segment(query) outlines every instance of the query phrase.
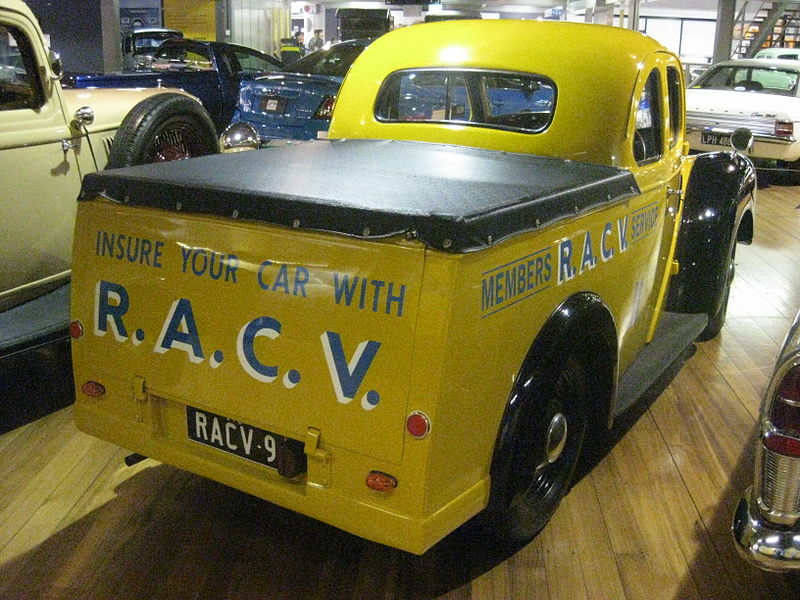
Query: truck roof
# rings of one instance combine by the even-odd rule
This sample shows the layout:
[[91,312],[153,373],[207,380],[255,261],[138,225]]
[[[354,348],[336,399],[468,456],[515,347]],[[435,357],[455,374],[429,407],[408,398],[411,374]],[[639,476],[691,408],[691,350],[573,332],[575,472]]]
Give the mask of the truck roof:
[[424,142],[379,140],[341,140],[328,142],[317,141],[236,154],[217,155],[166,164],[146,165],[86,175],[80,198],[86,201],[99,194],[121,203],[196,214],[223,216],[366,238],[379,238],[405,234],[414,236],[432,247],[452,253],[476,250],[516,234],[537,229],[555,221],[640,193],[632,173],[615,167],[551,158]]
[[[455,20],[404,27],[380,37],[363,52],[353,64],[339,92],[329,131],[329,138],[363,138],[412,139],[451,143],[552,156],[618,166],[631,144],[627,128],[639,97],[634,97],[636,85],[647,59],[656,55],[681,70],[677,57],[655,40],[640,33],[616,27],[577,23],[507,19]],[[375,106],[383,85],[395,72],[423,69],[462,71],[481,70],[503,73],[536,75],[550,79],[556,85],[556,104],[552,122],[543,132],[531,133],[416,121],[382,122],[375,116]]]

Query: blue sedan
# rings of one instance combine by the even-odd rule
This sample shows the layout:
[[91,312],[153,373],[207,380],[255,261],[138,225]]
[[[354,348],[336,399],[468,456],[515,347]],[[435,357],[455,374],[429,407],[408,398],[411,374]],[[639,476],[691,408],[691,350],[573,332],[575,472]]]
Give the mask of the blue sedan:
[[349,67],[372,40],[354,40],[335,44],[328,49],[315,52],[286,67],[282,72],[271,74],[240,83],[239,105],[234,113],[230,129],[253,131],[259,144],[264,144],[274,139],[306,140],[324,136],[328,129],[336,96]]

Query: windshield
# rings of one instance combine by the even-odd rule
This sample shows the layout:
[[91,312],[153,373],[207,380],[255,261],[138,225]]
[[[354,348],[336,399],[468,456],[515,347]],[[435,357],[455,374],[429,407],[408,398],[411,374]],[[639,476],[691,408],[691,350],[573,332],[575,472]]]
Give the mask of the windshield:
[[363,51],[366,46],[351,44],[340,44],[325,50],[315,52],[297,61],[283,70],[287,72],[344,77],[354,61]]
[[152,55],[165,40],[181,36],[176,32],[150,32],[135,34],[134,39],[134,54],[148,54]]
[[192,70],[210,71],[214,69],[214,65],[208,49],[198,46],[174,45],[173,44],[161,46],[156,52],[151,68],[155,71]]
[[729,65],[713,68],[704,74],[690,86],[694,89],[716,89],[749,92],[757,92],[777,95],[796,96],[798,89],[798,81],[800,74],[796,71],[786,69],[741,65]]

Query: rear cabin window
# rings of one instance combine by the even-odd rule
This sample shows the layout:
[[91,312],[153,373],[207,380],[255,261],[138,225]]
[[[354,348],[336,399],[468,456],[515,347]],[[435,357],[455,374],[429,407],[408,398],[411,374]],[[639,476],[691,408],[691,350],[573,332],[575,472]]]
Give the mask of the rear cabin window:
[[488,71],[422,69],[395,72],[384,81],[375,107],[376,119],[385,122],[417,122],[454,123],[531,133],[543,132],[552,121],[555,109],[557,92],[555,83],[547,77],[528,74]]

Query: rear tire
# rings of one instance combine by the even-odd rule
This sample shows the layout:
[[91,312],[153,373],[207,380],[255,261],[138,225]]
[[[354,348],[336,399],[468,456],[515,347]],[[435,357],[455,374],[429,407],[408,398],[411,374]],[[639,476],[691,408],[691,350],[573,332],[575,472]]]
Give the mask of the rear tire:
[[115,168],[183,159],[215,153],[218,149],[214,125],[204,108],[195,99],[176,93],[165,93],[149,97],[137,104],[126,116],[114,137],[107,168]]
[[[568,359],[549,387],[550,391],[539,401],[515,424],[513,434],[514,445],[509,460],[505,489],[499,491],[502,499],[499,509],[493,516],[493,526],[501,537],[515,543],[529,541],[547,524],[571,486],[573,475],[580,456],[588,420],[587,411],[589,388],[586,368],[574,353]],[[562,449],[557,452],[558,432],[554,438],[553,426],[559,429],[562,417],[565,430]]]

